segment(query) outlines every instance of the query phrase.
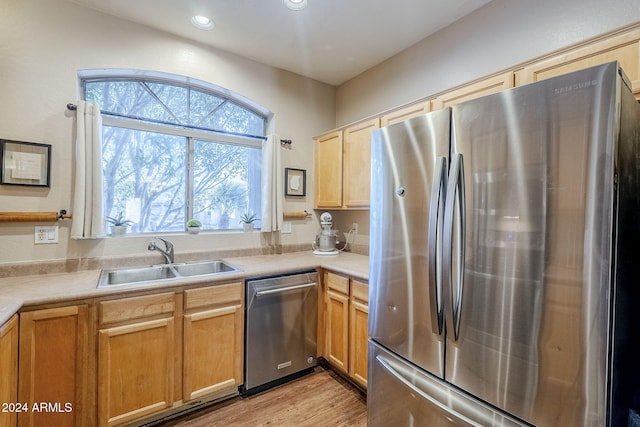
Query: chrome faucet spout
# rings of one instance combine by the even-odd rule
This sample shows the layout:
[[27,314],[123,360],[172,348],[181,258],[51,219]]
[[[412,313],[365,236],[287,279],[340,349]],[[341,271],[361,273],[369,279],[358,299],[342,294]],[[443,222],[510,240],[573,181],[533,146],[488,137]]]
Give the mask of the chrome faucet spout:
[[165,239],[158,237],[154,238],[161,241],[164,243],[165,249],[158,247],[155,241],[151,241],[148,246],[148,250],[153,251],[157,251],[161,253],[164,257],[167,264],[174,264],[174,248],[173,244],[169,241]]

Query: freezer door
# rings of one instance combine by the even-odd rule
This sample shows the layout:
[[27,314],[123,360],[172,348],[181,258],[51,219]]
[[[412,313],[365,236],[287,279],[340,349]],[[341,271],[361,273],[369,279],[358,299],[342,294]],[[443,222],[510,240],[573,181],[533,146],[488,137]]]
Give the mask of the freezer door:
[[410,364],[371,341],[369,345],[369,371],[368,375],[369,387],[367,398],[369,427],[408,426],[442,427],[463,426],[523,426],[527,425],[506,414],[501,413],[480,401],[453,388],[445,382]]
[[613,63],[533,84],[455,106],[452,113],[452,159],[461,156],[464,166],[465,219],[464,250],[453,248],[454,254],[464,252],[462,284],[457,283],[457,273],[452,274],[453,313],[461,313],[454,327],[459,334],[448,333],[446,347],[446,380],[491,404],[533,424],[548,426],[605,425],[607,386],[607,336],[610,301],[611,246],[614,187],[614,156],[617,121],[617,94],[620,87],[617,65]]
[[438,286],[439,269],[437,263],[439,236],[437,232],[442,219],[450,129],[450,109],[418,117],[374,131],[372,138],[372,171],[370,229],[369,335],[387,347],[437,375],[443,375],[443,317],[440,290]]

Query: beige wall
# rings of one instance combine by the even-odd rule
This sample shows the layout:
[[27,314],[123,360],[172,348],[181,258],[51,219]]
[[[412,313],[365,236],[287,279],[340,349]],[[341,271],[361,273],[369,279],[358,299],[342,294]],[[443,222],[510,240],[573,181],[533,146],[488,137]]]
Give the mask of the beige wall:
[[[24,187],[0,186],[0,211],[57,211],[61,209],[73,210],[71,202],[74,115],[66,110],[66,104],[78,100],[77,73],[80,69],[119,68],[151,70],[189,76],[226,88],[252,100],[273,112],[276,133],[294,142],[290,148],[283,148],[283,166],[308,169],[308,196],[302,201],[287,200],[285,210],[311,210],[313,205],[313,161],[312,136],[335,126],[335,87],[216,50],[86,9],[63,0],[2,0],[0,6],[0,138],[52,144],[52,187],[46,190]],[[60,222],[60,244],[34,245],[34,223],[0,223],[0,263],[144,253],[150,236],[130,237],[92,241],[69,241],[69,222]],[[173,235],[177,253],[196,250],[259,247],[269,244],[259,233],[219,233],[195,236]],[[293,221],[293,234],[282,235],[281,244],[307,243],[311,241],[316,231],[315,220]]]
[[636,0],[494,0],[467,17],[423,40],[395,56],[338,87],[337,96],[337,127],[342,126],[379,113],[517,65],[537,57],[631,24],[640,21],[640,3]]

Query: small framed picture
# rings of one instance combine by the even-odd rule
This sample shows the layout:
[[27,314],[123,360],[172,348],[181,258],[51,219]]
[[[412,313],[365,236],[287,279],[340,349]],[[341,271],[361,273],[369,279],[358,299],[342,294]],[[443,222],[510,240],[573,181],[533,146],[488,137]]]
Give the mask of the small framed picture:
[[51,145],[0,139],[0,158],[1,162],[0,173],[0,184],[33,186],[44,187],[50,187],[50,177]]
[[301,169],[285,168],[285,196],[306,196],[306,170]]

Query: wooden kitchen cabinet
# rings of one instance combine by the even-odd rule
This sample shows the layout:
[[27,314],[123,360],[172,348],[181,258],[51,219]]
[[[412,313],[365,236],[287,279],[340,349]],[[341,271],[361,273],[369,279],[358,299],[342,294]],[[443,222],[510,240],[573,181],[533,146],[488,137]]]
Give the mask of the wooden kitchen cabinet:
[[315,207],[322,209],[360,209],[369,207],[370,199],[371,151],[370,147],[372,130],[379,128],[380,120],[377,118],[356,124],[345,129],[331,132],[316,138],[315,145]]
[[185,402],[207,395],[226,395],[237,394],[238,388],[243,382],[243,355],[244,314],[243,310],[244,288],[241,282],[189,290],[185,290],[184,303],[185,312],[184,319],[183,398]]
[[342,207],[343,156],[343,135],[342,131],[334,131],[317,138],[315,142],[315,208],[338,208]]
[[368,285],[362,281],[329,271],[323,271],[323,281],[325,292],[324,335],[325,339],[324,350],[324,357],[335,369],[347,375],[355,382],[366,389],[367,381],[368,311]]
[[174,329],[175,293],[164,293],[99,302],[98,360],[98,420],[100,426],[118,425],[147,416],[171,407],[174,401],[174,376],[176,337]]
[[508,71],[500,74],[477,81],[457,88],[442,94],[435,98],[432,102],[432,110],[434,111],[466,101],[495,93],[514,87],[514,75],[512,71]]
[[18,316],[14,315],[4,324],[0,326],[0,403],[3,407],[0,410],[0,427],[13,427],[17,425],[17,412],[10,407],[6,407],[3,405],[11,405],[17,403],[18,377]]
[[[28,411],[19,413],[18,420],[20,426],[82,426],[95,424],[91,410],[93,401],[89,388],[89,326],[87,305],[71,306],[23,312],[20,314],[19,351],[19,368],[18,402],[29,404]],[[43,409],[34,411],[33,405]]]
[[324,275],[326,289],[325,296],[325,357],[335,368],[348,375],[349,339],[349,281],[346,277],[329,272],[325,272]]
[[577,48],[566,51],[559,54],[530,64],[516,72],[516,85],[521,85],[538,81],[548,78],[613,61],[618,61],[626,75],[630,79],[633,91],[637,98],[640,97],[640,28],[617,35]]
[[404,121],[405,120],[430,112],[430,101],[424,101],[404,107],[400,109],[387,113],[381,116],[380,121],[380,126],[383,127]]
[[368,208],[370,203],[371,159],[371,135],[374,130],[380,128],[380,120],[377,118],[348,127],[344,131],[343,188],[343,208]]
[[349,343],[349,376],[360,385],[366,389],[367,385],[367,374],[368,360],[367,356],[368,342],[368,284],[352,278],[350,282],[349,325],[350,336]]

